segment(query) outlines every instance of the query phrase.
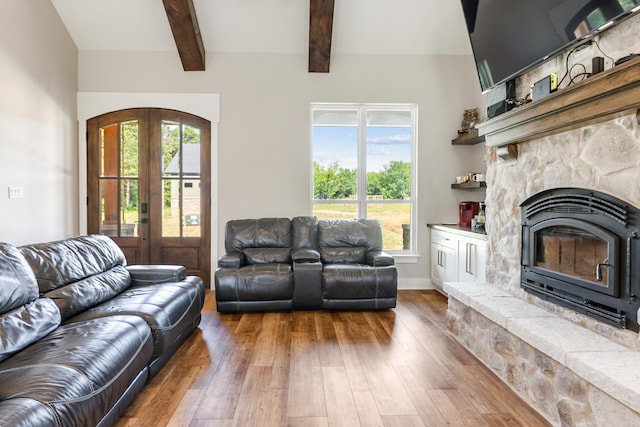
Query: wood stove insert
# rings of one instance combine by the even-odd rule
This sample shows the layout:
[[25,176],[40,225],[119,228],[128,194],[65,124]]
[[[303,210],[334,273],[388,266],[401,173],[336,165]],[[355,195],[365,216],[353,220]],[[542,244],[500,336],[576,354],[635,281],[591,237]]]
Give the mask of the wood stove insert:
[[575,188],[557,188],[536,194],[522,203],[521,287],[529,293],[618,327],[639,331],[638,312],[640,305],[640,253],[639,226],[640,210],[617,198],[597,191]]

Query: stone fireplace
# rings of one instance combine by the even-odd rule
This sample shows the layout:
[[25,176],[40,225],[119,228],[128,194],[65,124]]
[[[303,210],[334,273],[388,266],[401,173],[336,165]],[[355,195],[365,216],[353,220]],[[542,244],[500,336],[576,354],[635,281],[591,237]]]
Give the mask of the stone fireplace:
[[[487,137],[487,214],[486,227],[488,240],[487,285],[452,283],[444,285],[449,297],[448,330],[507,384],[555,426],[640,426],[640,343],[637,326],[626,328],[580,312],[538,294],[526,292],[522,287],[523,222],[521,204],[528,199],[561,188],[575,188],[612,197],[632,207],[634,214],[640,205],[640,60],[613,69],[588,81],[481,125],[479,132]],[[606,253],[594,268],[594,278],[588,281],[613,283],[609,278]],[[547,242],[550,253],[560,244],[558,239]],[[640,286],[638,275],[634,273],[629,279],[634,287]],[[609,243],[617,248],[624,248],[626,243]],[[627,287],[625,276],[617,286]],[[627,255],[620,252],[615,255],[624,259]]]

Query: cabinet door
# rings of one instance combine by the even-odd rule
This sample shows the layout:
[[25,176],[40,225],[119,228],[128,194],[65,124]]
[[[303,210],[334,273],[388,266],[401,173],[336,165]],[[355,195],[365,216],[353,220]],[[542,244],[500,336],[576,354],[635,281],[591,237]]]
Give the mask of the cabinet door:
[[431,245],[431,280],[432,284],[433,284],[441,289],[443,288],[444,276],[444,268],[441,264],[442,252],[442,246],[433,242]]
[[443,265],[443,278],[444,282],[453,282],[459,280],[457,279],[456,258],[456,254],[454,249],[449,247],[443,246],[442,249],[441,261]]
[[456,276],[455,249],[435,243],[432,243],[431,248],[431,282],[442,290],[444,282],[452,282],[456,281]]
[[481,283],[485,282],[486,274],[486,258],[487,254],[486,245],[486,241],[479,239],[475,239],[464,237],[458,237],[458,280],[461,282],[466,282]]

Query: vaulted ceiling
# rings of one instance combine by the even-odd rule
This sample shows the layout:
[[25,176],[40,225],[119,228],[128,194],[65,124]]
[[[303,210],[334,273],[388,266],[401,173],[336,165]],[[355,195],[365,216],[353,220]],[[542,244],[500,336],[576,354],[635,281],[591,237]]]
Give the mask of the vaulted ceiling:
[[471,53],[460,4],[457,0],[446,1],[436,0],[81,0],[51,0],[79,50],[140,51],[178,51],[185,70],[204,70],[205,55],[213,55],[217,52],[290,53],[306,53],[309,57],[309,71],[329,72],[330,56],[339,54],[466,55]]

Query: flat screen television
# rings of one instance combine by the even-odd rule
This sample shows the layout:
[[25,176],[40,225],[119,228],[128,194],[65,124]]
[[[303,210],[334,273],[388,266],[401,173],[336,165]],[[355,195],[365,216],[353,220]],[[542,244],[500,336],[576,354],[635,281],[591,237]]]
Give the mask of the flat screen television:
[[640,0],[461,0],[480,81],[483,92],[516,77],[539,63],[576,45],[585,42],[604,29],[637,11]]

